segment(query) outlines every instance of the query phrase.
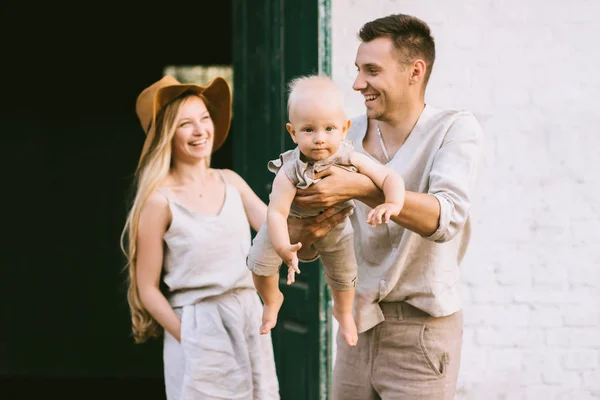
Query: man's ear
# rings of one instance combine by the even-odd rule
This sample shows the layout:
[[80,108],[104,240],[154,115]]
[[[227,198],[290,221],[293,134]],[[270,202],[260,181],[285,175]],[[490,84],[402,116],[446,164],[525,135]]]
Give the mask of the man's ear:
[[297,144],[297,143],[294,126],[290,123],[289,122],[286,124],[286,128],[290,134],[291,137],[294,143]]
[[410,79],[410,84],[416,84],[424,81],[427,70],[427,66],[425,62],[420,59],[415,60],[410,67],[411,68]]

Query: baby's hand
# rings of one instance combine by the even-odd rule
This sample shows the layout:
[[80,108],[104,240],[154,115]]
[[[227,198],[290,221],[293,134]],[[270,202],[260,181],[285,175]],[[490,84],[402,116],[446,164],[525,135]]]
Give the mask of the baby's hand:
[[298,266],[299,262],[297,252],[302,246],[302,242],[297,242],[299,243],[289,245],[283,248],[280,255],[286,265],[288,265],[288,285],[295,281],[294,277],[294,273],[301,274]]
[[288,266],[287,284],[290,285],[295,282],[295,269],[290,266],[289,268]]
[[398,216],[402,208],[400,205],[393,203],[385,203],[378,206],[369,213],[367,219],[367,223],[374,227],[378,224],[382,224],[384,222],[387,224],[392,216]]

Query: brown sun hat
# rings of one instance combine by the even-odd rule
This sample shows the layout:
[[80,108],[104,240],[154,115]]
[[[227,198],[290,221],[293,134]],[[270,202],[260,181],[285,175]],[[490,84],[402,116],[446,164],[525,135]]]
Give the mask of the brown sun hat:
[[162,108],[185,92],[190,92],[201,94],[208,100],[214,127],[214,142],[212,152],[216,151],[224,142],[228,134],[230,126],[232,101],[231,91],[224,77],[216,77],[204,86],[192,84],[182,84],[171,76],[165,76],[142,91],[136,102],[136,112],[142,127],[149,139],[155,135],[156,117]]

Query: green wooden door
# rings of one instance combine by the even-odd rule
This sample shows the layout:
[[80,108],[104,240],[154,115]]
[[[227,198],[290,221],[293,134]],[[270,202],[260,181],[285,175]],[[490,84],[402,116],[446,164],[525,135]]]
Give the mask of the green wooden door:
[[[294,146],[284,126],[287,121],[287,97],[286,83],[296,76],[319,72],[329,73],[329,0],[233,0],[234,121],[236,136],[231,138],[234,148],[234,167],[266,203],[274,175],[267,170],[267,162]],[[327,399],[330,385],[330,329],[331,325],[329,292],[324,282],[323,271],[318,262],[301,265],[302,273],[291,287],[285,284],[286,269],[282,268],[280,286],[285,297],[277,326],[272,333],[282,400],[306,399]]]

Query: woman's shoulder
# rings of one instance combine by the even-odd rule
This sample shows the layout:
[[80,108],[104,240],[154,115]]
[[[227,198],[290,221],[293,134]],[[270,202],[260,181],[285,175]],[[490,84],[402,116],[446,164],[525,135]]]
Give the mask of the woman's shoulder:
[[235,182],[243,179],[241,176],[234,171],[230,169],[219,169],[217,170],[213,170],[217,173],[222,174],[223,177],[227,183],[231,183],[232,184]]
[[234,171],[230,169],[220,169],[215,171],[221,174],[226,184],[229,184],[236,188],[239,192],[243,192],[248,185],[244,179],[238,174]]
[[159,182],[157,186],[150,194],[146,201],[146,205],[154,209],[161,208],[163,209],[168,207],[170,201],[171,193],[171,189],[174,185],[174,182],[171,177],[167,175]]
[[169,197],[167,193],[168,188],[164,187],[159,187],[152,192],[147,199],[145,204],[145,208],[150,208],[154,210],[167,208],[169,204]]
[[147,198],[142,207],[140,217],[140,224],[146,227],[161,226],[165,229],[169,224],[171,220],[171,212],[167,195],[160,189],[155,189]]
[[233,188],[236,193],[243,199],[252,198],[254,195],[253,191],[246,181],[238,174],[234,171],[229,169],[220,169],[221,172],[226,184]]

